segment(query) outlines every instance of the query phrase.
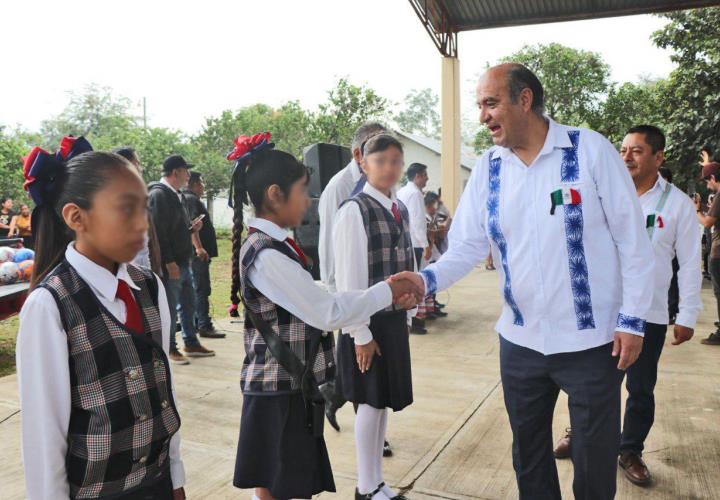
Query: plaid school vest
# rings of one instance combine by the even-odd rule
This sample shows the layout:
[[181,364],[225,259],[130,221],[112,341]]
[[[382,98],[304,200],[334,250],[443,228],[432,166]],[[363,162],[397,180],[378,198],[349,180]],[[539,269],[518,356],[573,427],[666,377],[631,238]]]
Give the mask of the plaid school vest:
[[[248,278],[248,271],[260,252],[267,249],[277,250],[295,261],[302,266],[297,255],[283,242],[277,241],[261,231],[255,231],[250,234],[242,245],[239,258],[241,294],[248,308],[261,317],[271,326],[273,331],[295,354],[306,365],[312,336],[321,332],[307,324],[283,308],[275,304],[256,289]],[[260,332],[256,330],[249,317],[245,314],[244,331],[245,357],[241,373],[241,390],[247,394],[288,393],[300,391],[299,381],[293,379],[279,363],[268,349]],[[334,377],[335,365],[335,349],[334,336],[330,333],[322,338],[313,366],[313,373],[317,383],[321,384]]]
[[[359,206],[365,229],[368,243],[368,288],[387,279],[396,273],[414,270],[414,256],[409,228],[409,214],[406,207],[401,201],[397,201],[402,221],[402,226],[397,223],[393,215],[376,200],[368,194],[361,192],[344,203],[355,202]],[[383,310],[389,312],[394,311],[394,305]]]
[[171,390],[169,362],[162,348],[161,320],[157,303],[158,286],[154,274],[131,265],[127,266],[128,273],[140,290],[133,292],[143,317],[144,334],[131,333],[101,304],[89,286],[65,259],[38,285],[51,293],[56,301],[68,342],[71,392],[71,406],[66,463],[71,498],[96,498],[120,494],[151,484],[158,479],[169,465],[169,441],[181,425]]

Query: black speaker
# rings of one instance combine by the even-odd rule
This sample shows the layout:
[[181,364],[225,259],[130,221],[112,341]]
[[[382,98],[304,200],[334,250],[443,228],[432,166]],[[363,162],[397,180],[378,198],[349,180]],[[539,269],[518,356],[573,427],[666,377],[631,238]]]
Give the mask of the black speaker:
[[312,173],[308,187],[308,192],[311,197],[319,197],[325,187],[332,177],[349,163],[352,157],[351,149],[345,147],[326,143],[317,143],[305,148],[303,152],[304,164],[312,169]]
[[302,249],[306,256],[312,260],[312,266],[311,273],[316,281],[320,279],[318,246],[319,242],[319,232],[320,226],[318,206],[319,206],[319,198],[314,197],[310,199],[310,205],[300,226],[293,230],[295,240]]

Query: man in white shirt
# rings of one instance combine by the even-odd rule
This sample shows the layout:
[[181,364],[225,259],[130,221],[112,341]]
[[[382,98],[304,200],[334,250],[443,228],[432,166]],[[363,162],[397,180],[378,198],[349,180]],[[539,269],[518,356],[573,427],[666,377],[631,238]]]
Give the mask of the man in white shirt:
[[[408,183],[397,191],[397,198],[404,203],[408,210],[410,222],[410,231],[417,268],[421,270],[421,263],[423,259],[429,260],[430,254],[430,248],[427,237],[427,223],[423,190],[426,186],[429,179],[426,165],[419,163],[412,163],[408,168],[406,174]],[[426,334],[425,323],[426,309],[424,304],[419,304],[417,316],[413,317],[410,333],[417,334]]]
[[505,403],[513,433],[513,458],[520,498],[561,499],[560,488],[552,447],[552,416],[559,390],[568,393],[573,437],[572,455],[575,473],[573,491],[576,499],[612,499],[616,491],[616,464],[620,441],[620,389],[623,373],[640,355],[653,281],[652,249],[631,178],[612,144],[596,132],[559,125],[544,115],[543,86],[532,72],[520,64],[505,64],[489,69],[478,83],[477,96],[481,122],[488,127],[495,145],[480,157],[461,199],[449,235],[449,250],[436,262],[420,272],[420,276],[404,273],[428,294],[450,287],[486,258],[489,245],[499,266],[500,288],[506,302],[495,328],[500,335],[500,366]]
[[[338,210],[341,204],[355,194],[361,191],[367,179],[359,166],[362,159],[361,148],[370,136],[387,131],[385,126],[376,122],[369,122],[360,126],[356,131],[351,144],[352,159],[345,168],[333,176],[321,193],[318,206],[320,227],[318,251],[321,281],[332,294],[336,291],[335,281],[333,247],[333,227]],[[334,393],[334,382],[329,382],[322,387],[323,395],[326,399],[326,415],[331,425],[338,431],[340,430],[336,417],[337,410],[344,405],[345,401],[342,397]]]
[[[655,262],[655,286],[648,314],[642,351],[636,362],[627,371],[626,387],[628,391],[621,439],[619,465],[628,479],[635,484],[644,485],[651,481],[651,476],[642,456],[645,441],[653,424],[655,411],[654,390],[657,379],[657,369],[669,322],[668,296],[673,274],[673,260],[677,255],[678,271],[679,309],[673,329],[673,345],[678,345],[693,338],[695,322],[702,308],[700,293],[703,278],[700,269],[701,249],[701,236],[692,201],[686,194],[659,175],[659,169],[664,161],[665,136],[659,128],[648,125],[641,125],[630,129],[623,140],[620,155],[632,177],[646,219],[646,230],[653,247]],[[570,447],[570,439],[566,436],[555,450],[556,457]]]

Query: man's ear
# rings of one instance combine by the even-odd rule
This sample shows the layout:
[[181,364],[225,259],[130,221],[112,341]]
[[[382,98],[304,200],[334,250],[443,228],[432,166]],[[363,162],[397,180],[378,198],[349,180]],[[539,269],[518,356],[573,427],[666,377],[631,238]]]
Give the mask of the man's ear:
[[66,225],[75,233],[83,232],[86,228],[86,212],[77,205],[73,203],[67,203],[62,209],[62,217]]
[[661,151],[656,152],[655,157],[656,155],[656,164],[658,168],[661,167],[665,160],[664,151],[660,150]]
[[526,88],[521,91],[519,98],[519,103],[522,107],[524,111],[529,112],[532,108],[533,97],[533,93],[531,89]]
[[360,147],[357,147],[351,151],[355,160],[358,165],[361,164],[362,160],[362,155],[360,149]]

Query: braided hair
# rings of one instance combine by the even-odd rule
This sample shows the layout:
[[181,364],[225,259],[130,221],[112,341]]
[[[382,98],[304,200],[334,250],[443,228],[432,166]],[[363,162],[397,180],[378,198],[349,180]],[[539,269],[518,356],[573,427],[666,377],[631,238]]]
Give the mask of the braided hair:
[[309,177],[308,169],[291,154],[273,149],[273,143],[267,143],[264,147],[256,149],[237,161],[233,172],[230,193],[230,203],[234,211],[232,233],[232,256],[231,305],[229,312],[232,317],[240,316],[237,308],[240,302],[239,294],[240,290],[240,266],[239,259],[242,242],[242,235],[244,227],[243,210],[244,205],[252,204],[256,214],[260,215],[268,211],[265,206],[266,195],[269,188],[274,185],[278,186],[283,194],[287,197],[293,184],[300,179]]

